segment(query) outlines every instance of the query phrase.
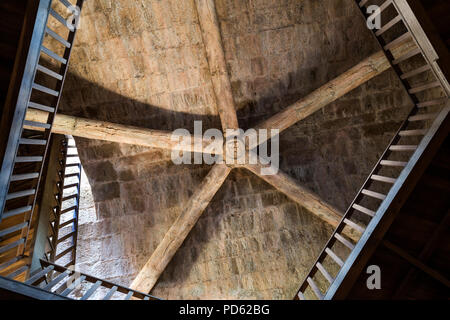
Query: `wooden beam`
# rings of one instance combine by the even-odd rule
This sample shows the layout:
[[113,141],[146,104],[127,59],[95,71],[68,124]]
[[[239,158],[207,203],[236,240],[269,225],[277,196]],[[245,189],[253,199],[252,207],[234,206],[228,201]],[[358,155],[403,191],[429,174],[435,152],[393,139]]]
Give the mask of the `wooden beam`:
[[[427,62],[435,76],[439,81],[447,96],[450,96],[450,85],[446,75],[448,76],[448,67],[444,64],[449,62],[450,57],[448,51],[445,46],[440,37],[436,32],[431,22],[420,1],[393,0],[392,3],[401,17],[404,24],[424,54],[424,58]],[[437,51],[441,54],[439,56]]]
[[[319,196],[307,189],[301,186],[293,179],[281,171],[274,175],[262,175],[261,172],[263,166],[259,164],[254,165],[244,165],[247,169],[255,174],[297,203],[308,210],[315,215],[335,228],[339,225],[343,215],[340,211],[321,199]],[[343,229],[343,234],[344,234],[356,242],[357,242],[361,235],[362,234],[358,231],[347,226]]]
[[55,293],[46,291],[38,287],[25,284],[18,281],[11,280],[6,278],[0,277],[0,294],[3,296],[1,297],[6,299],[23,300],[72,300],[72,299],[58,295]]
[[439,272],[423,263],[423,262],[417,259],[399,247],[386,240],[385,239],[382,243],[384,247],[385,247],[405,260],[413,266],[417,268],[441,283],[450,289],[450,281],[443,275]]
[[450,106],[446,106],[440,113],[431,126],[427,134],[423,139],[392,187],[387,196],[378,209],[376,214],[367,226],[364,233],[346,260],[344,265],[336,276],[334,281],[329,288],[325,296],[326,300],[340,300],[346,298],[366,266],[369,260],[382,240],[395,219],[397,214],[407,200],[411,193],[442,144],[450,131]]
[[[268,129],[267,139],[271,139],[271,133],[270,129],[277,129],[281,132],[303,119],[328,105],[373,78],[390,68],[391,66],[383,51],[379,51],[364,60],[355,66],[296,102],[277,114],[257,125],[255,129]],[[417,47],[412,40],[408,40],[393,47],[391,51],[394,57],[397,58],[409,52]],[[267,140],[261,139],[258,143],[259,144]],[[256,147],[256,145],[251,145],[250,149]]]
[[216,98],[216,102],[223,130],[230,129],[236,129],[239,127],[229,78],[226,63],[219,25],[214,0],[197,0],[195,1],[204,44],[206,51],[211,77],[212,82]]
[[231,170],[231,168],[223,164],[215,164],[206,177],[186,204],[184,205],[184,209],[165,235],[163,239],[130,286],[132,289],[144,292],[149,292],[153,287],[164,270],[167,266],[194,226],[211,200],[225,180]]
[[[166,131],[149,129],[126,125],[123,125],[109,122],[77,117],[60,114],[56,114],[52,129],[53,133],[69,135],[91,139],[95,139],[113,142],[131,144],[149,147],[173,150],[179,150],[199,152],[204,152],[206,146],[211,142],[207,140],[203,140],[203,144],[194,144],[194,137],[190,135],[191,145],[184,145],[172,140],[172,132]],[[26,115],[26,120],[44,123],[46,123],[49,113],[29,108]],[[181,135],[176,135],[181,138]]]

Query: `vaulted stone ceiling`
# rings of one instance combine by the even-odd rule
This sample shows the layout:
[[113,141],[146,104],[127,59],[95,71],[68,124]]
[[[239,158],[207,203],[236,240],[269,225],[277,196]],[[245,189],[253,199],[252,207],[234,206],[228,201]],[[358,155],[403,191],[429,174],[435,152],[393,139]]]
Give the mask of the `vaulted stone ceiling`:
[[[62,113],[157,129],[193,128],[193,120],[202,120],[204,128],[221,126],[194,0],[97,0],[86,1],[61,105]],[[328,238],[332,228],[247,171],[235,170],[219,191],[151,292],[163,298],[293,298],[300,282]],[[377,49],[352,0],[215,0],[227,65],[240,126],[245,129],[279,111],[359,62]],[[79,154],[93,189],[98,221],[80,226],[77,255],[78,265],[82,271],[129,285],[158,244],[210,167],[201,165],[173,165],[167,151],[78,138]],[[408,102],[393,73],[389,70],[281,134],[281,168],[334,206],[344,211],[408,110]]]

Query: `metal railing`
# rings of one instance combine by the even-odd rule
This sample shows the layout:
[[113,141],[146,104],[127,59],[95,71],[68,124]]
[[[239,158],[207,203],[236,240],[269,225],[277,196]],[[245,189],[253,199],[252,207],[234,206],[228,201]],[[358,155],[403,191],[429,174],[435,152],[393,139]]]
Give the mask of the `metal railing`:
[[[36,288],[42,291],[50,293],[57,298],[66,298],[76,300],[160,300],[160,299],[148,294],[143,293],[84,273],[80,273],[70,268],[68,268],[40,259],[41,268],[36,271],[22,284]],[[42,299],[47,299],[49,295],[42,295]],[[3,280],[8,281],[4,277]],[[41,299],[38,295],[37,299]]]
[[[450,106],[443,106],[449,102],[448,83],[441,78],[436,76],[435,69],[421,47],[415,42],[416,46],[403,56],[395,59],[390,50],[396,44],[416,38],[404,20],[404,16],[398,11],[399,7],[394,0],[387,0],[379,6],[379,14],[388,10],[395,10],[393,17],[378,30],[373,31],[375,37],[413,103],[413,107],[405,120],[390,142],[342,218],[339,224],[303,281],[294,299],[331,299],[338,285],[337,278],[341,281],[353,261],[348,258],[354,256],[355,248],[362,249],[361,237],[365,236],[368,226],[380,218],[401,182],[400,180],[417,159],[417,153],[421,152],[432,135],[448,114]],[[370,18],[365,8],[375,2],[368,0],[355,0],[365,20]],[[361,238],[356,243],[342,234],[344,227],[353,229],[359,233]],[[418,78],[425,76],[433,80],[426,83],[414,84]],[[411,59],[422,60],[422,66],[411,68]],[[395,38],[390,40],[386,33],[397,28],[390,36]],[[331,273],[330,269],[337,270]]]

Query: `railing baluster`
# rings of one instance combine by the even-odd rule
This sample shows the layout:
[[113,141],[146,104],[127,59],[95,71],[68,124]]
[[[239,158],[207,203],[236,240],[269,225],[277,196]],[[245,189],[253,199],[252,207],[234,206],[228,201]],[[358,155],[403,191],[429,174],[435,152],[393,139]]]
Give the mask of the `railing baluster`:
[[121,286],[108,281],[104,280],[85,274],[79,272],[75,272],[67,268],[45,260],[40,260],[42,268],[45,270],[47,267],[52,266],[54,271],[61,273],[49,283],[41,288],[48,291],[49,291],[64,279],[68,277],[66,281],[56,290],[52,293],[68,296],[81,282],[85,281],[91,283],[93,283],[80,299],[81,300],[88,300],[100,287],[109,289],[105,296],[101,299],[110,300],[116,291],[125,295],[125,299],[157,300],[157,298],[150,295]]

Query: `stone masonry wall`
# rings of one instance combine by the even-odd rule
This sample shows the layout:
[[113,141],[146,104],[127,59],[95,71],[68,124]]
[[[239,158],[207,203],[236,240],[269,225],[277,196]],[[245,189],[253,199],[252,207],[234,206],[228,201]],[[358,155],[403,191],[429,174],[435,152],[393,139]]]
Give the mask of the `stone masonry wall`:
[[[191,128],[195,119],[204,121],[204,127],[219,126],[204,49],[193,0],[179,1],[117,1],[99,0],[86,2],[86,9],[64,94],[63,112],[99,119],[160,129]],[[291,299],[332,231],[329,226],[249,172],[240,169],[233,171],[158,281],[152,293],[163,298],[176,299],[236,298]],[[241,127],[246,129],[284,108],[354,65],[377,49],[352,0],[217,0],[216,4],[229,72]],[[98,220],[81,225],[79,233],[77,260],[82,271],[129,285],[158,244],[208,170],[209,166],[193,165],[174,166],[167,151],[76,138],[80,156],[92,188]],[[388,71],[282,133],[280,138],[281,169],[340,209],[345,210],[407,112],[409,104],[393,73]]]

